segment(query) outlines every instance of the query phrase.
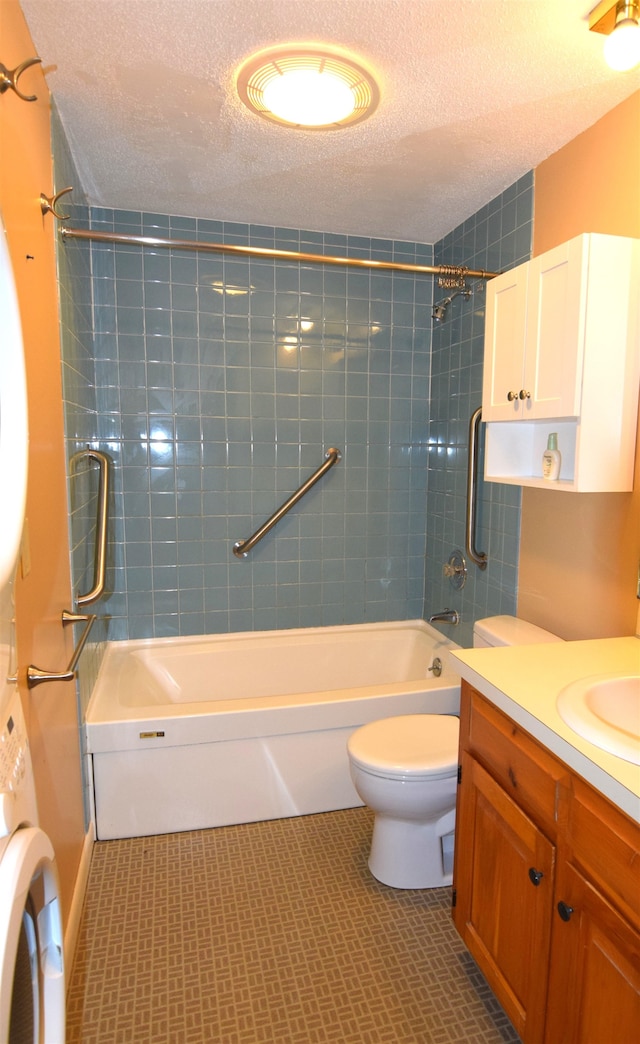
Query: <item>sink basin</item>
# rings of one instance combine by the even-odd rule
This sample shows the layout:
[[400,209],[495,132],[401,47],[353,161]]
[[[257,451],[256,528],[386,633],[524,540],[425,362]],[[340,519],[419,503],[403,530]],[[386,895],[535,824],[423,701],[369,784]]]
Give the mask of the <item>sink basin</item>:
[[621,674],[617,675],[598,675],[580,679],[561,690],[557,698],[557,709],[564,722],[578,734],[598,747],[627,761],[640,766],[640,675]]

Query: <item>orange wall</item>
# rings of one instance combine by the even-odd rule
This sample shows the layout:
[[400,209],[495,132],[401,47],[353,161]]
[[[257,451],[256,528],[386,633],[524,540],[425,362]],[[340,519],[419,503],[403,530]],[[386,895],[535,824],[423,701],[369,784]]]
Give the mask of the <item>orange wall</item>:
[[[636,596],[637,571],[640,560],[640,429],[633,494],[572,494],[523,488],[518,604],[518,615],[569,639],[630,635],[635,633],[638,607]],[[534,256],[585,231],[640,237],[640,92],[636,93],[544,162],[535,171],[534,206]]]
[[[16,279],[26,355],[30,440],[27,510],[31,572],[16,581],[16,632],[21,694],[29,732],[41,825],[51,839],[56,853],[65,921],[68,917],[84,839],[79,738],[74,682],[45,683],[29,691],[24,683],[24,670],[30,662],[50,671],[64,670],[71,656],[73,636],[62,631],[61,611],[71,607],[60,355],[53,217],[42,217],[39,204],[40,193],[53,194],[51,156],[49,95],[40,65],[27,70],[19,82],[23,93],[37,95],[37,102],[23,102],[10,89],[0,98],[0,202]],[[10,70],[36,53],[17,0],[0,0],[0,37],[2,41],[2,62]]]

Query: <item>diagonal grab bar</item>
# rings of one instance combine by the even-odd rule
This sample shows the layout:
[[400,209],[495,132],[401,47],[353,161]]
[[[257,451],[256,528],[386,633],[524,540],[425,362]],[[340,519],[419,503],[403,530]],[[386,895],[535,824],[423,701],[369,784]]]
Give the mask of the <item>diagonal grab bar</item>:
[[233,546],[233,554],[239,558],[245,558],[252,549],[320,479],[330,468],[341,460],[341,452],[333,446],[325,453],[325,461],[283,505],[248,539],[236,541]]
[[477,452],[478,432],[482,411],[481,406],[474,411],[469,424],[469,438],[467,488],[466,548],[467,556],[483,571],[487,566],[487,553],[476,550],[475,543],[476,516],[477,476]]
[[100,451],[88,448],[77,453],[71,458],[70,464],[73,468],[79,460],[83,459],[96,462],[99,466],[99,477],[98,500],[96,527],[93,587],[85,594],[76,596],[76,605],[80,607],[88,605],[100,598],[104,591],[105,584],[108,525],[109,471],[110,462],[108,456]]

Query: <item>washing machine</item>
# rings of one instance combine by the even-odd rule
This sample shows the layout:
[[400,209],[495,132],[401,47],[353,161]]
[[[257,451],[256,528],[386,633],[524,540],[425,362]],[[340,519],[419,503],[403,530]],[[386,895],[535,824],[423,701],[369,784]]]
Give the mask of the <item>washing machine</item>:
[[19,694],[16,689],[5,702],[2,713],[0,740],[0,1041],[5,1044],[64,1044],[65,1028],[65,992],[62,927],[54,853],[50,840],[38,826],[37,808],[29,747]]
[[49,837],[39,828],[34,779],[25,722],[15,676],[13,587],[24,519],[27,474],[28,436],[23,346],[19,310],[3,219],[0,213],[0,494],[2,506],[0,513],[0,1044],[65,1044],[65,988],[62,926],[54,853]]

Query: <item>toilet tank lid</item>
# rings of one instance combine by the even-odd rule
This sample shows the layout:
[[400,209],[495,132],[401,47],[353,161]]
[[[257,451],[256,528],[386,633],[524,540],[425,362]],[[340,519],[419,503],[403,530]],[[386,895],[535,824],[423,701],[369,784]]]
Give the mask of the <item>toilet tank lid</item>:
[[533,624],[509,615],[500,615],[477,620],[474,625],[474,632],[492,645],[499,646],[509,646],[558,642],[564,640],[550,632]]

